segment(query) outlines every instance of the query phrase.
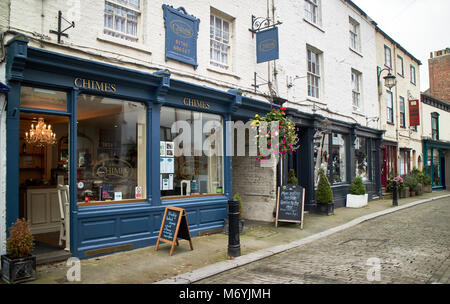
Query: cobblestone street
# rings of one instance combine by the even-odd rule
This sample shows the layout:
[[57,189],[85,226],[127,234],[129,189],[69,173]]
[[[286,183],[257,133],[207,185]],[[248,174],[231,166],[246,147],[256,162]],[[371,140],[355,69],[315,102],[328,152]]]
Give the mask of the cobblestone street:
[[379,217],[313,242],[255,262],[222,273],[197,282],[213,284],[242,283],[254,284],[269,283],[289,284],[316,283],[324,284],[343,283],[384,283],[389,284],[398,283],[409,284],[450,283],[450,198],[444,198]]

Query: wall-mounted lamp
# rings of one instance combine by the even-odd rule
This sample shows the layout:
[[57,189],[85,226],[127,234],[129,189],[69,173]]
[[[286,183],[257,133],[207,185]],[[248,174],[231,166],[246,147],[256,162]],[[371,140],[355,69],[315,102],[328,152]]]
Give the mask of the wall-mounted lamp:
[[377,73],[378,87],[380,87],[380,81],[381,83],[380,77],[382,72],[386,70],[388,71],[388,75],[382,78],[385,80],[385,84],[384,84],[389,90],[396,85],[396,78],[395,76],[391,74],[391,70],[390,68],[386,68],[382,69],[379,67],[377,67]]

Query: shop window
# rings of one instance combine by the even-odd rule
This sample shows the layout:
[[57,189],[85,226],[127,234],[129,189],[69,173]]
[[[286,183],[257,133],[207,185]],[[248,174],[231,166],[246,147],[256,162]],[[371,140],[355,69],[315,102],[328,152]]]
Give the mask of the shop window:
[[86,204],[120,202],[142,200],[146,198],[146,109],[143,104],[129,101],[82,94],[78,97],[77,127],[78,131],[76,160],[77,168],[77,194],[80,205]]
[[315,163],[314,172],[314,176],[315,186],[317,186],[319,177],[319,168],[323,168],[328,177],[330,173],[328,164],[329,154],[329,134],[324,133],[314,137],[314,165]]
[[441,186],[441,179],[440,175],[441,171],[440,164],[439,150],[437,149],[432,149],[432,185],[435,186]]
[[410,170],[410,152],[406,150],[401,150],[400,153],[400,175],[404,175],[409,174]]
[[363,137],[357,137],[355,147],[355,166],[356,170],[355,174],[361,176],[364,182],[369,180],[368,155],[368,139]]
[[67,111],[67,93],[64,92],[45,89],[34,87],[30,87],[22,86],[21,89],[21,100],[20,98],[21,107],[33,108],[37,108],[49,110]]
[[221,116],[212,114],[167,107],[162,107],[161,111],[160,134],[160,183],[161,197],[164,199],[177,198],[181,196],[220,195],[224,194],[223,171],[223,122]]
[[140,17],[140,0],[105,0],[104,23],[104,33],[111,36],[130,41],[135,42],[138,40],[138,21]]
[[346,182],[347,178],[346,171],[346,143],[344,135],[340,134],[333,133],[332,140],[332,155],[333,175],[332,179],[333,183],[339,183]]

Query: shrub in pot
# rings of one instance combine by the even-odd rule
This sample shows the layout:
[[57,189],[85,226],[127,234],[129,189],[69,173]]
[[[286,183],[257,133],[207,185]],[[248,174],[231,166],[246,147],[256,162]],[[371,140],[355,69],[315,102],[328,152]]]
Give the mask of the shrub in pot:
[[347,194],[347,196],[346,207],[357,208],[365,206],[368,204],[368,194],[366,193],[366,189],[361,176],[357,176],[353,179],[352,183],[349,188],[350,194]]
[[430,176],[426,176],[424,179],[424,192],[426,192],[431,193],[432,191],[432,180]]
[[405,185],[409,187],[410,191],[410,196],[414,196],[416,194],[416,190],[418,183],[418,181],[416,177],[412,175],[408,175],[404,180]]
[[334,213],[333,193],[328,179],[325,174],[322,168],[319,171],[319,180],[316,192],[315,194],[316,198],[317,207],[320,214],[333,215]]
[[298,185],[298,180],[295,173],[294,169],[290,169],[288,175],[287,184],[291,184]]
[[7,254],[1,256],[2,279],[6,282],[11,284],[24,282],[34,280],[36,277],[36,257],[31,254],[34,247],[34,240],[27,222],[25,219],[18,219],[10,229],[10,235],[7,241]]

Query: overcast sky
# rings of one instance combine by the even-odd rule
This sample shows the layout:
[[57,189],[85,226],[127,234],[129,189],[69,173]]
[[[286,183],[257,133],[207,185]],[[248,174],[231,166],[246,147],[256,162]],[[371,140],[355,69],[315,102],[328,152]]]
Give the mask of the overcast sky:
[[430,52],[444,49],[450,46],[450,0],[351,0],[358,6],[370,17],[376,22],[380,28],[416,58],[422,62],[420,69],[420,89],[422,92],[429,88],[428,63],[430,56]]

